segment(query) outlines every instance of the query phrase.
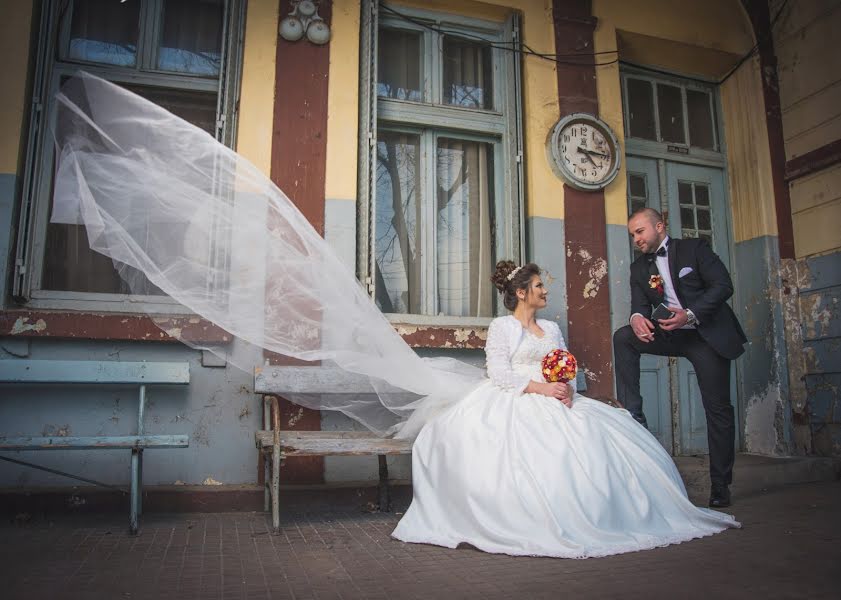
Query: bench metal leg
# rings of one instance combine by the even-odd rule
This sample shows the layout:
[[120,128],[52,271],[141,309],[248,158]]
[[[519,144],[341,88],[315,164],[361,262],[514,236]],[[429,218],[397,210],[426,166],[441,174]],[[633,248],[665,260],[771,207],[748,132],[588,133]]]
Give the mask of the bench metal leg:
[[[142,513],[142,483],[143,449],[133,449],[131,460],[131,482],[130,535],[136,535],[138,530],[138,523],[139,517]],[[145,411],[146,389],[146,385],[140,385],[139,390],[137,435],[144,435],[144,421]]]
[[388,474],[387,457],[384,455],[378,455],[379,467],[379,507],[381,512],[387,512],[391,511],[390,493],[388,481],[389,477]]
[[131,457],[130,512],[130,526],[129,531],[131,535],[136,535],[138,530],[138,524],[139,506],[140,502],[139,498],[140,494],[139,476],[140,450],[133,449]]
[[137,486],[138,490],[137,495],[137,507],[138,517],[142,516],[143,512],[142,504],[143,505],[142,491],[143,487],[143,463],[144,451],[141,449],[137,450],[138,458],[138,463]]
[[[264,500],[264,512],[269,512],[271,509],[271,503],[272,475],[269,458],[261,450],[261,455],[263,458]],[[271,412],[270,401],[268,397],[263,397],[263,429],[266,430],[270,428],[271,420]]]
[[274,440],[273,438],[272,461],[272,524],[275,532],[279,532],[279,474],[281,459],[280,432],[280,424],[279,405],[276,398],[272,396],[272,419]]

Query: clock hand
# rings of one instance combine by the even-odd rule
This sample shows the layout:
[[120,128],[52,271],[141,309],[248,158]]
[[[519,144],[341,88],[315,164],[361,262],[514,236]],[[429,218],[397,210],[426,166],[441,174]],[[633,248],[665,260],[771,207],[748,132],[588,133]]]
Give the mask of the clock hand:
[[588,154],[592,154],[598,156],[602,158],[608,158],[608,155],[591,150],[582,147],[578,147],[580,152],[582,151]]
[[600,165],[597,165],[593,160],[588,151],[582,147],[578,147],[577,151],[580,153],[584,154],[586,159],[596,167],[600,169]]

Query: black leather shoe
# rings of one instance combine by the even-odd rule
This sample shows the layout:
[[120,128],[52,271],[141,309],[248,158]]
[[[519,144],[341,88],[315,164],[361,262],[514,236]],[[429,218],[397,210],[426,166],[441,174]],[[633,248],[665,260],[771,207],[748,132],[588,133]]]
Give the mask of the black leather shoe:
[[709,506],[713,508],[723,508],[731,506],[731,494],[727,485],[713,485],[711,488],[710,500],[709,501]]

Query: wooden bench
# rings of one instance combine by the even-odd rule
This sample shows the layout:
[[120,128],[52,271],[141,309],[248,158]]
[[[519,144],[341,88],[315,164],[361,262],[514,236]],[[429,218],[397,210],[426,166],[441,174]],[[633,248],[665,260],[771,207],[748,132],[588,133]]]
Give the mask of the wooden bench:
[[[390,498],[386,456],[411,454],[413,441],[382,438],[370,432],[348,431],[299,431],[281,430],[277,397],[287,394],[307,394],[316,395],[339,394],[371,394],[375,393],[366,377],[322,367],[268,366],[255,368],[254,389],[255,393],[266,395],[263,418],[264,429],[255,433],[255,444],[265,457],[265,488],[264,493],[265,511],[271,509],[273,526],[276,531],[279,527],[279,499],[280,485],[279,470],[281,462],[287,457],[302,456],[346,456],[377,455],[379,462],[379,510],[390,511]],[[587,390],[583,370],[579,370],[577,381],[578,390],[582,392]]]
[[267,366],[255,369],[254,392],[268,396],[264,401],[264,429],[255,433],[256,446],[266,456],[265,491],[265,510],[271,508],[273,528],[277,531],[279,527],[280,464],[286,457],[303,456],[346,456],[377,455],[379,462],[379,504],[382,511],[391,509],[386,456],[411,454],[412,441],[381,438],[370,432],[354,431],[297,431],[281,430],[277,397],[295,393],[318,394],[375,394],[366,377],[353,375],[346,372],[320,367]]
[[[119,436],[93,436],[81,437],[61,436],[39,437],[10,437],[0,436],[0,451],[117,449],[131,451],[130,482],[130,534],[137,534],[139,517],[142,513],[142,486],[143,452],[148,449],[185,448],[189,446],[188,435],[149,435],[145,433],[144,420],[146,401],[146,386],[151,385],[184,385],[190,383],[189,363],[163,362],[144,362],[21,360],[0,360],[0,383],[13,384],[134,385],[138,386],[138,421],[135,435]],[[1,455],[0,459],[125,492],[120,488]],[[3,393],[4,398],[9,399],[9,394]]]

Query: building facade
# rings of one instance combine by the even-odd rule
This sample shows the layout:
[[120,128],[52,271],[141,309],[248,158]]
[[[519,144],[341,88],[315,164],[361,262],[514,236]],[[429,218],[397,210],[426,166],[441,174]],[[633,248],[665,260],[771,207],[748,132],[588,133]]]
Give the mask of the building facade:
[[[841,455],[841,364],[837,355],[841,277],[841,57],[823,50],[841,23],[841,7],[835,2],[610,0],[295,1],[281,0],[34,0],[3,3],[2,37],[6,60],[2,81],[0,176],[0,359],[171,360],[191,362],[192,379],[186,390],[161,390],[149,413],[158,432],[190,434],[190,448],[154,455],[145,467],[149,485],[252,484],[262,476],[252,433],[261,427],[262,404],[252,391],[251,375],[167,337],[167,328],[190,328],[195,339],[224,340],[224,332],[155,293],[130,297],[110,262],[90,251],[83,230],[49,223],[53,157],[50,135],[57,91],[63,80],[80,68],[126,86],[204,129],[254,163],[285,192],[353,270],[402,337],[422,355],[447,354],[480,364],[488,321],[504,311],[487,279],[497,259],[533,260],[546,269],[551,301],[545,316],[557,320],[585,371],[589,395],[614,396],[611,336],[630,317],[629,266],[634,256],[625,225],[628,213],[643,205],[666,213],[671,236],[706,237],[731,270],[736,290],[731,302],[749,337],[747,352],[732,367],[739,448],[767,455]],[[126,433],[133,395],[120,389],[0,387],[0,435]],[[688,361],[649,357],[642,362],[645,408],[653,434],[676,456],[706,452],[705,423],[695,376]],[[552,165],[551,132],[561,118],[578,112],[598,117],[614,132],[621,161],[617,176],[603,189],[581,190],[565,181]],[[291,459],[285,466],[288,481],[311,482],[374,479],[377,461],[364,458]],[[107,483],[124,480],[126,457],[117,453],[23,456],[62,471],[96,470]],[[350,420],[286,404],[282,407],[284,427],[307,429],[351,428]],[[67,486],[67,479],[0,462],[0,487]],[[308,17],[312,7],[320,23],[316,43],[287,30],[290,16]],[[396,477],[409,477],[409,464],[396,461]]]

